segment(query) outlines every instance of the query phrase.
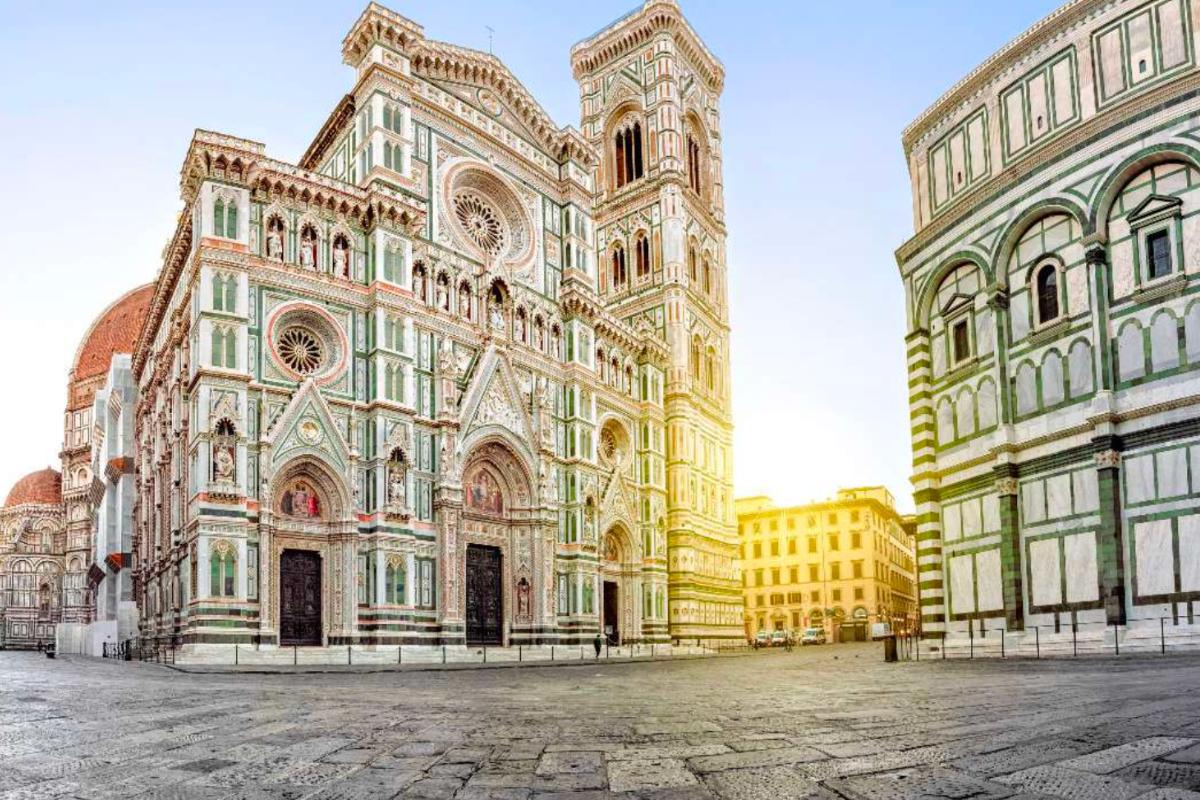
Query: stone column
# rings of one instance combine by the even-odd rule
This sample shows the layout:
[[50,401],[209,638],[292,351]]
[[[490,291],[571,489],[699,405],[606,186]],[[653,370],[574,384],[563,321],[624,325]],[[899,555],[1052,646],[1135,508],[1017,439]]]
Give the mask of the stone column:
[[1006,463],[993,467],[997,477],[995,486],[997,491],[1001,527],[1000,532],[1001,577],[1006,626],[1009,631],[1019,631],[1024,629],[1023,589],[1023,555],[1021,546],[1019,520],[1018,485],[1015,465]]
[[1122,540],[1122,509],[1120,489],[1121,455],[1116,437],[1104,436],[1094,440],[1099,448],[1095,458],[1097,469],[1100,521],[1097,533],[1097,560],[1100,597],[1104,605],[1107,623],[1111,625],[1124,625],[1126,621],[1124,552]]
[[940,638],[945,636],[947,613],[945,598],[942,539],[938,480],[936,470],[936,425],[930,387],[932,368],[929,333],[919,328],[910,333],[906,339],[910,384],[910,410],[913,458],[913,483],[916,508],[916,532],[915,543],[921,611],[921,625],[923,637]]
[[270,524],[259,524],[259,555],[258,559],[259,579],[259,624],[260,642],[278,644],[278,635],[274,610],[274,597],[275,577],[278,567],[273,549],[273,534]]

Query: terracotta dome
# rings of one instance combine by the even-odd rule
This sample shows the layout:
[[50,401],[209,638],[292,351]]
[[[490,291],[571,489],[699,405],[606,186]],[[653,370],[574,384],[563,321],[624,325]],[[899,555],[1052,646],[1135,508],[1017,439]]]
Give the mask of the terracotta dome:
[[61,474],[50,467],[31,473],[20,479],[9,492],[5,504],[5,508],[28,504],[59,505],[62,499],[61,488]]
[[73,379],[77,381],[107,373],[113,355],[117,353],[132,353],[153,296],[154,284],[150,283],[137,288],[125,294],[103,311],[92,324],[81,342],[73,364]]

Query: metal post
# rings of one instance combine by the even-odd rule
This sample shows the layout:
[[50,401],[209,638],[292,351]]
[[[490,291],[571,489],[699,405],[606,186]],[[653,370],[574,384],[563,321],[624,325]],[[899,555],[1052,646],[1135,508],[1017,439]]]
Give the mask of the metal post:
[[1040,660],[1040,626],[1034,625],[1035,637],[1035,648],[1036,658]]
[[610,660],[611,657],[610,652],[610,643],[606,637],[605,648],[605,654],[606,660]]
[[235,666],[239,664],[239,645],[235,642]]
[[398,664],[402,664],[402,644],[398,644]]
[[519,645],[519,663],[524,661],[523,660],[523,654],[522,645]]
[[1115,653],[1118,657],[1120,654],[1118,633],[1119,635],[1119,626],[1114,622],[1114,643]]
[[486,645],[484,645],[482,651],[483,659],[483,663],[486,664],[487,662],[487,654]]
[[1006,636],[1005,637],[1006,631],[1003,629],[1001,629],[1001,641],[1002,659],[1006,658],[1005,640]]
[[352,646],[348,644],[347,647],[348,665],[352,665]]
[[1072,622],[1073,652],[1073,657],[1077,657],[1077,623],[1074,619]]
[[1160,650],[1161,654],[1165,655],[1165,618],[1160,617]]
[[946,660],[946,634],[949,632],[943,632],[942,644],[941,648],[942,654],[942,660]]
[[298,662],[298,645],[293,645],[293,654],[294,656],[293,663],[295,666]]
[[445,664],[446,662],[446,648],[444,644],[442,647],[442,663]]
[[555,646],[553,643],[551,649],[552,663],[555,659]]
[[969,621],[969,630],[970,652],[970,659],[973,659],[973,642],[974,638],[973,631],[973,621]]

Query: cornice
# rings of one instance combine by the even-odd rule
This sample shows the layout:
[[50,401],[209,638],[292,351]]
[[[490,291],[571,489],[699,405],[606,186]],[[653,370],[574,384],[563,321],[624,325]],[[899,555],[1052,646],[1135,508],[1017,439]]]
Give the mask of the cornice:
[[344,96],[328,117],[298,162],[299,167],[308,170],[315,170],[346,124],[352,117],[356,109],[355,95],[351,93]]
[[722,92],[725,74],[723,65],[709,50],[683,15],[676,0],[646,0],[642,8],[616,21],[592,36],[579,42],[572,47],[570,53],[573,76],[578,80],[649,42],[654,36],[663,33],[671,35],[680,51],[692,64],[711,90],[717,93]]
[[910,151],[914,142],[967,99],[982,89],[1016,61],[1102,6],[1115,4],[1113,0],[1071,0],[1035,24],[995,53],[954,85],[902,131],[902,144],[907,155]]
[[1129,129],[1119,123],[1121,119],[1127,119],[1161,106],[1172,96],[1200,92],[1200,72],[1195,71],[1156,87],[1096,114],[1070,131],[1012,164],[991,178],[971,188],[948,206],[895,251],[895,257],[903,275],[906,261],[948,230],[966,220],[972,212],[1004,193],[1046,165],[1092,144],[1097,137],[1112,132],[1127,133]]

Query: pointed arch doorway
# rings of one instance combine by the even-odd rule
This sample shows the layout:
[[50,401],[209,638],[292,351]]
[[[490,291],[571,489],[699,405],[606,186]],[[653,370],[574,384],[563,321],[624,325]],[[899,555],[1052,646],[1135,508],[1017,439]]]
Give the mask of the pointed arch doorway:
[[600,575],[602,596],[600,625],[602,633],[611,644],[618,645],[626,641],[635,640],[639,637],[635,581],[637,572],[632,540],[623,524],[616,524],[605,533],[601,552]]

